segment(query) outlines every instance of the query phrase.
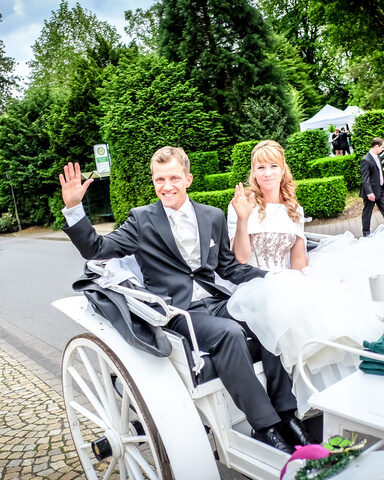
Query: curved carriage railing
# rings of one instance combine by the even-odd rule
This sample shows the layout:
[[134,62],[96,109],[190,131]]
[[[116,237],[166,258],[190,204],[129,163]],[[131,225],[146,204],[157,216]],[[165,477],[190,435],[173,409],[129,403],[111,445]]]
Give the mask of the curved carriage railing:
[[375,353],[368,350],[359,349],[338,343],[314,338],[309,340],[303,344],[302,348],[298,356],[298,367],[299,373],[303,380],[310,390],[314,393],[318,393],[319,391],[311,382],[306,373],[304,367],[304,362],[303,357],[305,354],[305,350],[309,345],[318,344],[337,349],[342,350],[354,354],[366,357],[375,360],[380,361],[384,363],[384,354]]
[[[187,324],[193,348],[194,367],[192,369],[196,375],[199,374],[204,365],[204,361],[201,357],[198,344],[194,330],[191,318],[189,313],[176,307],[169,305],[160,297],[150,292],[135,289],[126,287],[116,284],[112,284],[106,288],[123,295],[128,305],[131,312],[139,316],[144,320],[156,327],[161,327],[167,325],[170,320],[178,315],[184,316]],[[91,271],[97,274],[101,277],[105,277],[111,274],[104,267],[105,261],[89,260],[86,265]],[[143,302],[159,305],[163,309],[164,314],[160,313],[144,303]],[[97,278],[94,283],[99,283]]]

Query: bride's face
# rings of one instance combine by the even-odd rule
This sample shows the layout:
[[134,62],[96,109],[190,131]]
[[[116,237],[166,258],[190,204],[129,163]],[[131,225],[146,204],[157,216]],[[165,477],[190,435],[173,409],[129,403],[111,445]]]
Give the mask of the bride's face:
[[268,163],[256,162],[254,166],[253,174],[262,192],[271,192],[280,190],[280,184],[282,176],[282,170],[278,163]]

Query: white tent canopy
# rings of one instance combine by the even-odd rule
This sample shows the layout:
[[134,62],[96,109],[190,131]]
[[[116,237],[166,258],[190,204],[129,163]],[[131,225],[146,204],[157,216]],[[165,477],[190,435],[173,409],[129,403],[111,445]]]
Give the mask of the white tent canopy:
[[351,128],[355,121],[356,117],[365,112],[356,106],[348,106],[344,111],[326,104],[321,110],[310,119],[300,123],[300,131],[319,128],[326,129],[331,125],[334,125],[339,128],[347,125]]

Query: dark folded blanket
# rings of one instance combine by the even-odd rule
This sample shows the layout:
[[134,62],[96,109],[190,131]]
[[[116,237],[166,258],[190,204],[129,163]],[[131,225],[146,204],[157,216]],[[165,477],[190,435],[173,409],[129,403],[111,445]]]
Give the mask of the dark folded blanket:
[[375,360],[362,356],[360,358],[362,361],[359,367],[362,371],[369,374],[384,375],[384,334],[379,340],[375,342],[371,342],[365,341],[363,343],[364,348],[372,352],[376,353],[383,354],[383,361]]

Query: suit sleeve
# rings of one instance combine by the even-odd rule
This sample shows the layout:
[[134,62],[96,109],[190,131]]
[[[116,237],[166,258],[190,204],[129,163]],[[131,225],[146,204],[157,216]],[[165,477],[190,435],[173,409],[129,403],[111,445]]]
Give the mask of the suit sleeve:
[[364,194],[368,195],[374,192],[373,191],[371,184],[371,179],[369,163],[365,157],[361,160],[360,165],[360,167],[362,182]]
[[123,257],[127,255],[135,254],[138,249],[140,233],[137,219],[135,213],[131,211],[127,220],[120,228],[104,236],[97,234],[87,217],[83,217],[81,220],[71,227],[66,226],[62,229],[67,234],[82,256],[86,259],[109,259],[117,257]]
[[216,271],[223,279],[228,280],[237,285],[241,283],[252,279],[256,277],[264,277],[267,272],[265,271],[247,264],[242,264],[237,261],[230,247],[229,239],[226,221],[223,213],[222,212],[221,221],[221,236],[219,250],[218,266],[217,266]]

